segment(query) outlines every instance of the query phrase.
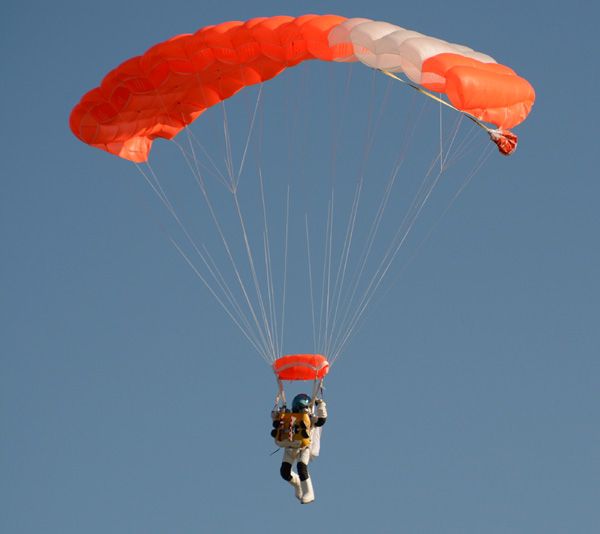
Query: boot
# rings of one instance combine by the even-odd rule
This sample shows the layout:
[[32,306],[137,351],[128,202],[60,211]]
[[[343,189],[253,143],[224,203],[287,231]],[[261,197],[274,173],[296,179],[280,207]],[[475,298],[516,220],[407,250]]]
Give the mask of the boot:
[[302,496],[300,500],[302,504],[307,504],[313,502],[315,499],[311,477],[299,483],[301,484]]
[[289,480],[289,484],[294,488],[295,496],[298,500],[301,500],[303,496],[302,485],[301,487],[301,482],[297,473],[293,472],[291,472],[291,476],[292,476],[291,480]]

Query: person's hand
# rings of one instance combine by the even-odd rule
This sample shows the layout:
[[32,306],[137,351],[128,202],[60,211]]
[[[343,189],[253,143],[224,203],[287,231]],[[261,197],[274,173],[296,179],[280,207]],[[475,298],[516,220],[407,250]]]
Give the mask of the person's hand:
[[327,416],[326,402],[325,401],[321,399],[321,400],[316,402],[316,411],[315,415],[319,418],[326,418]]

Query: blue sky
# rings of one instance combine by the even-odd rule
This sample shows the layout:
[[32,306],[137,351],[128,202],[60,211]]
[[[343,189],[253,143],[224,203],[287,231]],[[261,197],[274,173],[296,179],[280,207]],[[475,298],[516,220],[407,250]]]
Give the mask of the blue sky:
[[[600,266],[595,93],[598,86],[595,29],[598,10],[586,3],[430,1],[425,9],[414,3],[304,2],[302,8],[283,2],[149,2],[65,2],[8,3],[0,22],[2,117],[1,197],[0,334],[0,531],[10,533],[72,533],[303,532],[512,533],[597,532],[600,528],[599,347]],[[68,114],[79,98],[119,62],[168,37],[227,20],[305,12],[330,13],[384,20],[487,52],[528,78],[537,90],[537,102],[529,119],[518,128],[520,148],[509,160],[493,154],[439,223],[434,213],[416,232],[432,232],[373,306],[357,336],[333,368],[326,386],[331,418],[324,432],[321,458],[311,466],[318,501],[301,509],[279,476],[279,458],[268,435],[275,384],[269,367],[254,353],[168,241],[145,201],[151,198],[134,166],[81,144],[68,129]],[[309,319],[297,320],[288,333],[292,347],[307,337],[313,345]],[[305,288],[292,286],[287,297],[291,304],[306,298]],[[384,123],[381,138],[395,140],[394,124]],[[393,85],[400,106],[414,98]],[[415,159],[428,157],[422,144],[410,150]]]

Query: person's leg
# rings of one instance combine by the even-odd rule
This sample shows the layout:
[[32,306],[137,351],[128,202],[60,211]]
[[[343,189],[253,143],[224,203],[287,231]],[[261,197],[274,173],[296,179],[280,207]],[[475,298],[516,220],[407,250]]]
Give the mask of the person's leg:
[[302,493],[301,482],[298,474],[292,471],[292,464],[296,456],[296,451],[285,449],[282,463],[280,469],[280,475],[285,480],[294,488],[295,496],[300,500],[302,497]]
[[306,504],[312,502],[315,498],[311,479],[308,470],[308,463],[310,459],[310,451],[309,447],[304,447],[300,452],[298,456],[297,469],[302,492],[301,503]]

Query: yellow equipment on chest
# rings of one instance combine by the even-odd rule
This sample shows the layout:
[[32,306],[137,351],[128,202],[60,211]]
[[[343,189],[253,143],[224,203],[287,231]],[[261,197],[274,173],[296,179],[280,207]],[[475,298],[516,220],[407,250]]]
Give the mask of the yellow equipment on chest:
[[288,448],[301,448],[309,446],[311,442],[310,437],[310,433],[311,423],[309,415],[305,413],[300,413],[282,412],[274,420],[279,423],[275,430],[275,442],[279,447]]

